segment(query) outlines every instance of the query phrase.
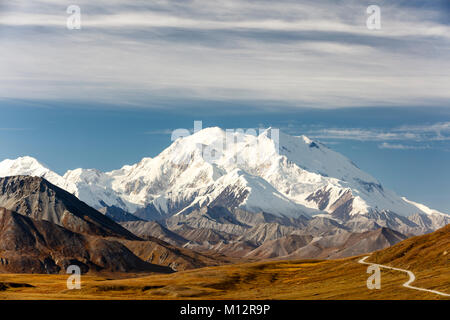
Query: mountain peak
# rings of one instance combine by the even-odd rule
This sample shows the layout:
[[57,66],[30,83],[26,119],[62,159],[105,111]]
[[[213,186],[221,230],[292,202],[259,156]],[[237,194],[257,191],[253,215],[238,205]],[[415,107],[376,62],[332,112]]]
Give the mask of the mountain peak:
[[204,128],[201,130],[194,132],[191,137],[201,138],[210,136],[215,137],[221,137],[225,135],[225,130],[222,129],[222,128],[215,126],[217,127],[210,127]]
[[207,127],[197,132],[210,133],[218,133],[220,134],[225,132],[225,130],[217,126],[212,126],[214,127]]
[[39,163],[36,159],[30,156],[21,156],[23,157],[19,157],[15,160],[13,161],[20,162],[26,162]]
[[39,167],[44,168],[44,166],[34,158],[29,156],[22,156],[24,157],[19,157],[15,159],[7,159],[1,162],[0,163],[0,168],[2,167],[6,167],[8,166],[12,168],[20,168],[18,167],[25,169],[35,169]]
[[28,156],[24,156],[13,160],[8,159],[0,162],[0,177],[15,176],[21,175],[26,176],[42,177],[56,185],[62,188],[65,184],[65,180],[60,176],[46,167],[33,157]]

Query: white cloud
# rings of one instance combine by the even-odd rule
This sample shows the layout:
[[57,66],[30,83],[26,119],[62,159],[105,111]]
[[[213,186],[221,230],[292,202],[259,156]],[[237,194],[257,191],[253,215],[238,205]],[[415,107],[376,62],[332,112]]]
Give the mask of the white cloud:
[[353,140],[358,141],[413,141],[417,142],[432,141],[443,141],[450,140],[450,122],[444,122],[440,123],[435,123],[427,125],[403,126],[390,129],[391,130],[383,129],[343,128],[312,129],[307,132],[309,136],[319,139]]
[[88,100],[126,105],[152,106],[156,98],[188,98],[280,101],[280,104],[315,107],[446,105],[450,99],[448,87],[450,76],[445,70],[450,69],[449,45],[450,27],[437,21],[438,10],[409,8],[399,8],[392,4],[382,5],[382,29],[374,32],[365,27],[365,6],[359,1],[348,1],[344,7],[332,1],[306,1],[300,4],[292,1],[250,1],[240,0],[218,1],[116,1],[78,2],[82,10],[82,30],[69,30],[65,29],[67,14],[58,0],[34,1],[17,0],[4,6],[0,14],[2,54],[0,58],[0,98],[75,100]]
[[381,149],[386,149],[405,150],[414,150],[429,149],[429,147],[427,146],[418,146],[399,144],[393,144],[385,142],[377,146]]
[[[405,138],[405,134],[399,133],[387,132],[383,132],[376,130],[372,130],[360,129],[357,128],[353,129],[323,129],[317,132],[312,132],[309,134],[316,138],[324,138],[333,139],[350,140],[371,141],[390,140],[401,140]],[[418,138],[414,135],[409,138]]]
[[[377,34],[362,25],[347,21],[327,19],[316,17],[310,19],[286,20],[281,17],[269,19],[263,17],[256,19],[250,16],[248,20],[241,17],[234,17],[234,19],[220,20],[212,20],[205,17],[196,17],[186,18],[159,12],[140,12],[126,11],[115,14],[88,14],[82,19],[82,23],[85,28],[139,28],[168,27],[205,30],[248,29],[282,31],[312,31],[341,32],[379,37],[391,37],[420,36],[450,38],[450,27],[434,23],[421,23],[405,21],[397,22],[391,22],[390,29],[380,29]],[[1,16],[0,25],[7,26],[48,26],[65,27],[67,16],[62,12],[55,14],[48,14],[22,13],[18,12],[10,14],[4,12]]]
[[437,138],[446,138],[441,136],[444,134],[449,134],[450,132],[450,122],[439,122],[441,123],[436,123],[428,125],[418,125],[414,126],[412,125],[406,126],[402,126],[398,128],[394,129],[395,131],[414,132],[431,133],[435,133],[437,136]]
[[157,130],[151,130],[144,132],[144,134],[151,135],[168,135],[172,134],[175,129],[161,129]]

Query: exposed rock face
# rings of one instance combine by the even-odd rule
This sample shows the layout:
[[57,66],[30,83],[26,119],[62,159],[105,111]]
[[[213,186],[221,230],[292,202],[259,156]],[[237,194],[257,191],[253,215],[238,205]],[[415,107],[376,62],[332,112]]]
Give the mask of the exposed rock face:
[[181,235],[171,231],[163,226],[159,223],[155,221],[129,221],[127,222],[122,222],[121,225],[138,236],[144,239],[149,238],[157,238],[166,242],[173,245],[181,247],[189,241],[181,236]]
[[406,238],[403,234],[388,228],[401,226],[409,230],[406,226],[415,227],[416,225],[404,217],[388,214],[371,217],[377,220],[379,224],[364,216],[358,215],[344,222],[336,219],[329,215],[320,215],[309,219],[303,218],[281,217],[262,212],[255,214],[240,210],[230,210],[219,207],[205,207],[185,214],[181,214],[171,217],[164,221],[169,229],[156,222],[128,222],[123,224],[131,231],[143,237],[156,237],[179,246],[203,252],[213,252],[229,256],[252,260],[278,258],[338,258],[365,253],[385,248]]
[[287,256],[299,248],[304,247],[313,240],[312,236],[289,235],[278,239],[274,240],[267,241],[256,249],[248,253],[246,256],[247,257],[262,259],[275,258],[283,256]]
[[300,259],[305,258],[321,258],[334,259],[357,255],[374,251],[386,248],[399,242],[407,238],[405,236],[395,231],[385,228],[381,228],[376,230],[359,233],[354,233],[348,232],[331,236],[321,237],[315,239],[308,244],[294,251],[286,257],[290,258]]
[[331,214],[335,217],[339,218],[344,220],[349,218],[349,212],[351,212],[353,208],[353,196],[351,191],[347,189],[340,198],[333,203],[330,207]]
[[286,226],[276,223],[262,223],[247,230],[243,235],[239,237],[239,240],[246,240],[251,241],[257,245],[260,245],[268,241],[278,239],[288,235],[293,234],[298,230],[292,227]]
[[167,227],[172,230],[176,229],[182,225],[186,225],[195,228],[213,229],[214,230],[236,235],[244,233],[249,226],[237,220],[236,216],[230,211],[222,207],[203,207],[203,208],[184,214],[175,215],[165,220]]
[[325,188],[316,191],[312,193],[307,197],[306,196],[306,201],[313,202],[317,204],[317,208],[320,210],[324,210],[328,206],[330,197],[330,191]]
[[191,269],[219,265],[228,262],[227,258],[216,255],[216,257],[196,252],[187,248],[180,248],[169,244],[161,240],[150,237],[145,241],[136,241],[120,239],[119,241],[132,251],[136,255],[143,260],[155,264],[167,266],[176,271],[181,271]]
[[436,214],[427,214],[429,215],[417,213],[408,217],[408,219],[418,226],[416,229],[419,230],[414,234],[419,234],[430,233],[439,228],[446,225],[450,224],[450,217],[442,215]]
[[[192,242],[188,243],[185,247],[191,248],[195,250],[205,250],[208,252],[214,252],[226,255],[226,256],[234,258],[239,258],[239,261],[243,261],[243,259],[248,259],[245,258],[246,254],[258,247],[254,242],[243,240],[238,241],[221,241],[213,245],[199,244]],[[251,260],[255,260],[251,256]]]
[[178,234],[179,234],[189,241],[192,246],[193,243],[198,244],[213,245],[222,242],[229,242],[237,239],[239,236],[211,229],[205,228],[193,228],[186,225],[182,225],[182,226],[173,230]]
[[106,206],[104,207],[99,209],[98,211],[108,217],[117,222],[139,221],[146,221],[134,215],[129,213],[118,207],[114,206]]
[[139,239],[134,235],[125,229],[112,220],[86,204],[64,190],[57,187],[42,178],[26,176],[15,176],[13,177],[0,178],[0,206],[37,220],[45,220],[63,227],[74,232],[84,234],[89,234],[99,236],[112,236],[130,239]]
[[[432,224],[426,224],[422,226],[419,225],[408,217],[401,216],[391,211],[370,211],[363,215],[356,215],[345,221],[344,225],[353,231],[358,232],[367,231],[371,228],[383,227],[391,229],[408,236],[417,235],[422,234],[433,227]],[[450,217],[438,215],[436,217],[440,217],[450,223]],[[445,224],[445,221],[441,222]]]
[[83,272],[93,271],[122,272],[162,272],[166,273],[173,272],[170,268],[147,263],[141,260],[122,244],[116,241],[108,240],[98,237],[87,235],[78,234],[47,221],[38,221],[0,207],[0,272],[17,273],[64,273],[69,265],[78,265]]

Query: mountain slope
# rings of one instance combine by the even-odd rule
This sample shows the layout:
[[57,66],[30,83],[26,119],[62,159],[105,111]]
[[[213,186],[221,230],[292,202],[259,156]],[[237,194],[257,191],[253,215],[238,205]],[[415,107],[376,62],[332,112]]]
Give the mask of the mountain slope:
[[151,237],[160,239],[164,241],[173,245],[181,247],[186,244],[189,240],[185,239],[180,235],[171,231],[163,226],[157,222],[153,221],[129,221],[120,223],[121,225],[134,234],[144,239]]
[[267,241],[256,249],[250,252],[245,256],[248,258],[254,258],[263,259],[276,258],[284,256],[287,256],[299,248],[304,247],[313,240],[312,236],[291,235],[283,237],[273,240]]
[[101,213],[110,218],[116,222],[141,221],[145,221],[144,220],[132,214],[131,214],[120,208],[115,206],[106,206],[99,209],[97,210]]
[[30,217],[37,220],[45,220],[61,226],[74,232],[81,233],[104,236],[113,236],[130,239],[138,239],[137,237],[107,217],[97,211],[67,192],[53,185],[42,178],[26,176],[13,176],[15,177],[0,178],[0,205],[8,209]]
[[386,248],[399,242],[407,238],[403,235],[393,230],[385,228],[381,228],[376,230],[359,233],[348,232],[329,236],[315,238],[315,239],[306,245],[301,247],[287,255],[286,258],[292,259],[315,258],[335,259],[363,254],[377,250]]
[[169,268],[155,265],[142,261],[123,245],[116,241],[110,241],[97,237],[75,233],[47,221],[38,221],[17,213],[12,212],[0,207],[0,271],[12,273],[65,273],[66,268],[70,265],[78,265],[84,273],[91,271],[126,272],[161,272],[168,273],[173,271]]
[[157,238],[147,237],[147,240],[143,241],[137,241],[121,239],[116,240],[123,244],[137,256],[147,262],[169,267],[175,271],[179,271],[204,267],[221,265],[229,262],[229,259],[216,253],[207,254],[201,253],[191,250],[188,248],[182,248],[174,246]]
[[450,224],[440,229],[429,234],[413,237],[405,240],[393,246],[383,250],[375,252],[369,257],[368,261],[398,267],[403,267],[407,269],[424,270],[438,267],[443,268],[448,275],[448,284],[450,284],[450,274],[448,273],[450,264]]

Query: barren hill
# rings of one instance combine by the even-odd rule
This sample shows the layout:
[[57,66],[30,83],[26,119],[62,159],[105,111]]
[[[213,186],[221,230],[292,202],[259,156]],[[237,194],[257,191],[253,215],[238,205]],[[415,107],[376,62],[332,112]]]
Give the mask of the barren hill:
[[11,273],[47,273],[51,274],[64,272],[67,267],[72,264],[80,266],[83,272],[94,271],[123,272],[160,272],[169,273],[173,271],[169,268],[152,264],[142,261],[121,243],[88,235],[78,234],[47,221],[41,221],[33,219],[0,207],[0,271]]

